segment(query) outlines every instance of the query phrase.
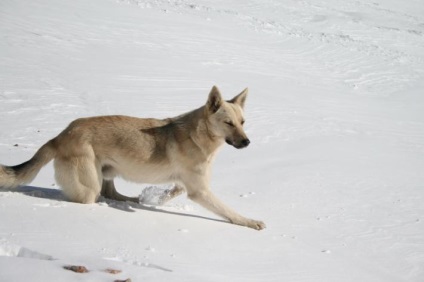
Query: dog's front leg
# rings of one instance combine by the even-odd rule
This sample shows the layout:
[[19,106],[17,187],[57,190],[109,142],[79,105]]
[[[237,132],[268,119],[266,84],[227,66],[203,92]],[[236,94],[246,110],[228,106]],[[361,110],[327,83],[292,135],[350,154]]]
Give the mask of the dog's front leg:
[[252,228],[257,230],[261,230],[266,227],[263,222],[243,217],[234,211],[219,200],[210,190],[206,184],[200,181],[197,182],[198,186],[192,186],[194,183],[187,185],[186,186],[188,197],[195,202],[214,213],[230,221],[231,223]]

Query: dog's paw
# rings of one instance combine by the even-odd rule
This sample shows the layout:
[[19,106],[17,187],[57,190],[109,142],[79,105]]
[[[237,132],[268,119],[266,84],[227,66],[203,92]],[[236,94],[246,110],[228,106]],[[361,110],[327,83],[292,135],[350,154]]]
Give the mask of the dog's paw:
[[266,228],[266,226],[264,222],[255,220],[250,220],[247,225],[247,227],[257,230],[261,230],[265,228]]

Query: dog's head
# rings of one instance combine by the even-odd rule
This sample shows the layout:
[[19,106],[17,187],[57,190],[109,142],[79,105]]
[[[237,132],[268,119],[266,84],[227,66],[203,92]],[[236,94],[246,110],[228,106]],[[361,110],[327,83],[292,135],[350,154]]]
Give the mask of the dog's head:
[[238,149],[243,148],[248,146],[250,142],[245,133],[243,127],[244,122],[243,111],[244,106],[248,91],[247,88],[232,99],[228,101],[223,100],[220,91],[215,85],[210,92],[206,105],[206,109],[208,121],[208,127],[212,134],[215,136],[223,138],[228,144],[233,146]]

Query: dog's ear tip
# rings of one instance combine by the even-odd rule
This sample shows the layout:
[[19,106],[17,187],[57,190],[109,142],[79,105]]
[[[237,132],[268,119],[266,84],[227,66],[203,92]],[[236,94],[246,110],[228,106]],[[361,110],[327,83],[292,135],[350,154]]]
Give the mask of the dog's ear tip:
[[222,97],[220,92],[217,86],[215,84],[210,91],[207,103],[207,108],[213,113],[217,112],[220,107],[222,103]]
[[209,95],[212,96],[216,96],[220,97],[221,95],[221,93],[219,89],[215,84],[210,91]]
[[248,88],[246,87],[241,93],[237,95],[232,99],[228,102],[240,105],[243,109],[244,107],[245,102],[248,92]]
[[211,89],[211,92],[220,93],[220,91],[217,85],[213,85]]

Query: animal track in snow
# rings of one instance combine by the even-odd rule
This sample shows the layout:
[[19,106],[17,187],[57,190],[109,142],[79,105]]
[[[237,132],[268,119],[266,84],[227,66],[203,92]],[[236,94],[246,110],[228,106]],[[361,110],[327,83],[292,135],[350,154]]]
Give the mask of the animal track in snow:
[[250,193],[242,194],[241,193],[240,197],[245,198],[247,198],[256,194],[255,192],[248,192]]
[[103,259],[111,261],[117,261],[132,265],[137,266],[143,267],[152,268],[160,270],[167,272],[172,272],[172,270],[155,264],[152,264],[148,262],[143,262],[136,260],[129,259],[125,259],[120,257],[106,257]]

